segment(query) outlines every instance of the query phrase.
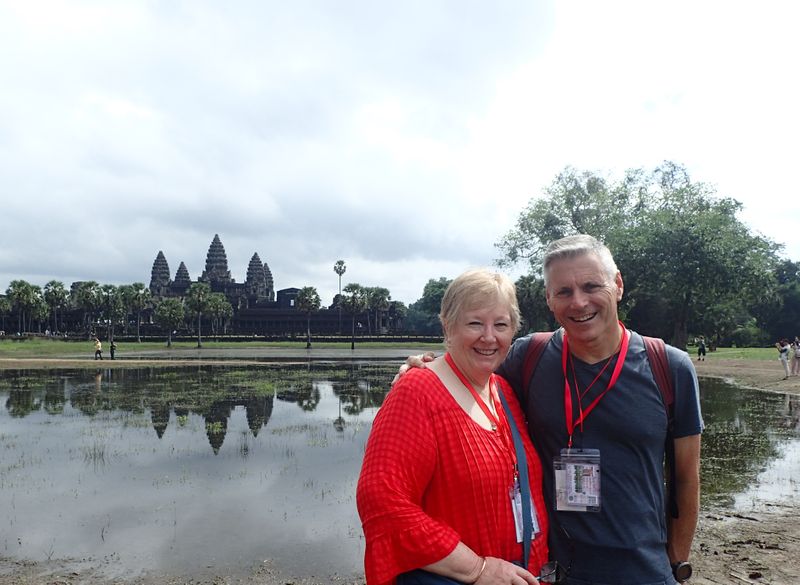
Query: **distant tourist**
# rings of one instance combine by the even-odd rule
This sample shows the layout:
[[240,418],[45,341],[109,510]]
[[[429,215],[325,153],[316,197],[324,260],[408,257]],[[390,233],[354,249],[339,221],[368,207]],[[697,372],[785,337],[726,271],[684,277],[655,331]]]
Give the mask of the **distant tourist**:
[[698,354],[698,361],[704,361],[706,354],[706,345],[705,341],[704,336],[700,336],[698,343],[697,356]]
[[796,335],[792,344],[791,374],[796,376],[800,375],[800,338]]
[[103,359],[102,354],[102,344],[98,337],[94,337],[94,345],[95,349],[94,358],[96,360],[101,360]]
[[775,345],[779,352],[779,358],[781,362],[784,369],[785,375],[784,380],[788,379],[790,374],[789,361],[789,357],[791,346],[788,339],[784,338],[775,344]]
[[117,347],[113,339],[110,343],[109,349],[110,355],[110,359],[113,360],[115,359],[115,354]]

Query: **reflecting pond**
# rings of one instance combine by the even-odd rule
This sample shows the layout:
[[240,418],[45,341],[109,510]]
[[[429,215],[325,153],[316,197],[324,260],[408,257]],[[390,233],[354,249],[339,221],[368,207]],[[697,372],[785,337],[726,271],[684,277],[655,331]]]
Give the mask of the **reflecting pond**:
[[[205,571],[236,576],[268,560],[280,570],[299,576],[360,573],[364,543],[355,509],[355,484],[371,422],[382,401],[397,364],[312,364],[301,366],[209,367],[55,371],[0,371],[0,555],[18,559],[79,558],[108,559],[109,576],[133,576],[150,569],[181,575],[202,575]],[[706,428],[703,451],[703,506],[746,508],[770,500],[797,497],[800,403],[797,397],[739,389],[714,380],[702,380],[701,393]]]

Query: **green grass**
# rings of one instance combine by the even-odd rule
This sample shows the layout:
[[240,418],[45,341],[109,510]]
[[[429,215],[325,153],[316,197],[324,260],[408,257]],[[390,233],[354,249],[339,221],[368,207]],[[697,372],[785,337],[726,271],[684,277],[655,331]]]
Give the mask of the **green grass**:
[[[777,348],[771,347],[765,348],[719,348],[713,352],[708,352],[707,359],[732,359],[755,360],[777,360],[778,356]],[[696,348],[689,348],[689,355],[696,359]]]
[[[92,341],[86,340],[77,341],[71,340],[28,338],[21,340],[7,338],[0,340],[0,358],[63,357],[72,357],[83,354],[91,357],[94,353],[94,345]],[[247,342],[215,341],[210,338],[203,340],[203,348],[216,349],[231,348],[235,349],[252,348],[284,348],[305,349],[305,339],[292,342],[261,342],[257,341]],[[411,347],[439,351],[443,349],[443,343],[394,342],[388,343],[368,342],[360,343],[356,341],[356,348],[398,348]],[[144,341],[140,343],[132,342],[117,342],[117,354],[122,357],[126,352],[137,352],[142,351],[155,352],[167,350],[166,344],[161,342]],[[336,342],[314,342],[312,337],[312,349],[350,349],[350,341]],[[172,350],[196,350],[196,341],[181,341],[172,343]],[[103,356],[109,357],[108,342],[103,341]]]

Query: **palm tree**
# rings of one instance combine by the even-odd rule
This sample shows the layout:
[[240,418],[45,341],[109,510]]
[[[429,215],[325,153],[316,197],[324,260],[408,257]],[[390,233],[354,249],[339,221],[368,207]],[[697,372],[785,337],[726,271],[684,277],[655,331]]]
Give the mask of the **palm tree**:
[[339,287],[339,297],[340,299],[338,304],[339,306],[339,334],[341,334],[341,323],[342,319],[341,306],[341,292],[342,294],[341,277],[346,271],[345,261],[340,259],[341,260],[337,260],[334,266],[334,272],[338,275]]
[[84,314],[84,323],[90,323],[94,321],[94,313],[99,305],[99,284],[94,281],[86,281],[80,282],[77,287],[71,291],[71,300],[74,306],[83,310]]
[[168,330],[168,334],[167,347],[171,347],[173,330],[183,322],[184,318],[184,307],[183,303],[180,299],[172,298],[167,298],[156,305],[154,312],[154,317],[157,323]]
[[210,297],[212,292],[210,287],[207,283],[201,282],[196,282],[192,284],[187,292],[186,300],[186,304],[190,311],[197,314],[197,347],[202,348],[201,333],[201,321],[203,312],[207,311]]
[[212,333],[217,336],[219,325],[223,325],[223,334],[224,329],[225,320],[230,318],[233,314],[233,308],[230,302],[223,293],[212,293],[209,297],[209,301],[207,309],[208,314],[212,317]]
[[129,308],[136,313],[137,321],[137,342],[141,342],[140,328],[141,320],[141,311],[147,307],[151,300],[151,294],[149,289],[141,282],[135,282],[126,288],[126,303]]
[[364,287],[356,283],[351,283],[345,286],[344,291],[347,295],[344,299],[344,304],[351,313],[352,317],[351,350],[354,350],[355,342],[355,322],[357,314],[361,312],[366,306]]
[[296,300],[296,308],[301,311],[305,312],[307,317],[307,343],[306,348],[311,349],[310,315],[314,311],[320,310],[321,302],[320,297],[315,287],[307,286],[299,290]]
[[26,326],[26,312],[31,312],[34,307],[36,299],[36,294],[33,285],[24,280],[13,280],[9,285],[6,294],[13,307],[16,309],[18,317],[18,333],[24,333]]
[[67,298],[67,292],[63,283],[56,280],[50,280],[44,287],[43,292],[44,298],[51,310],[53,321],[53,332],[58,333],[58,317],[57,319],[58,310],[63,308],[66,304]]
[[122,299],[119,288],[113,285],[106,284],[99,287],[99,296],[101,305],[102,313],[107,325],[107,338],[109,342],[113,342],[113,329],[115,322],[119,320],[123,313],[123,306]]
[[[388,309],[391,296],[389,290],[383,287],[369,287],[365,289],[366,293],[366,297],[367,307],[370,311],[374,311],[376,332],[379,333],[379,313]],[[371,334],[371,328],[369,314],[368,312],[368,328]]]
[[5,320],[6,316],[11,314],[12,309],[12,305],[9,299],[5,297],[0,297],[0,331],[5,331]]

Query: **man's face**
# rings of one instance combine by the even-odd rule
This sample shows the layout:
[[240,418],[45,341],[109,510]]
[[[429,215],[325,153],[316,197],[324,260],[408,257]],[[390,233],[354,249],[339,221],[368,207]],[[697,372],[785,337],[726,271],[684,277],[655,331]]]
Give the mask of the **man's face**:
[[573,343],[588,343],[604,336],[614,336],[618,328],[617,303],[621,300],[623,292],[623,282],[619,272],[610,280],[598,256],[592,252],[577,257],[560,259],[549,265],[546,295],[548,305],[557,320],[564,328]]

